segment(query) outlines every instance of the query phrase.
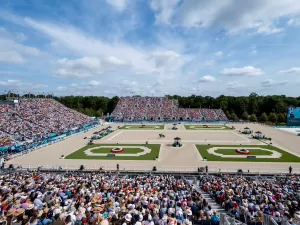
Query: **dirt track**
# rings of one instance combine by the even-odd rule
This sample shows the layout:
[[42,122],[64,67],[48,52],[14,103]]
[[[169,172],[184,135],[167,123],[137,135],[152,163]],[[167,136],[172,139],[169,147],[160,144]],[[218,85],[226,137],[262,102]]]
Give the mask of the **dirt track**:
[[[149,143],[162,143],[159,159],[158,161],[140,161],[136,160],[132,161],[126,160],[113,161],[109,160],[69,160],[59,159],[61,155],[67,155],[79,149],[87,144],[88,140],[83,137],[90,137],[95,130],[72,137],[64,141],[53,144],[20,157],[13,159],[8,163],[21,164],[23,168],[32,167],[36,167],[39,165],[50,168],[60,165],[64,168],[72,169],[76,169],[83,164],[86,168],[97,169],[101,166],[107,169],[115,169],[118,162],[120,169],[145,170],[150,170],[155,165],[159,171],[195,171],[199,167],[203,167],[208,165],[210,171],[235,171],[240,168],[245,171],[249,170],[253,172],[271,172],[278,173],[287,172],[291,164],[295,171],[300,172],[300,163],[271,163],[237,162],[207,162],[202,160],[195,147],[194,143],[207,144],[205,143],[220,144],[259,144],[260,142],[251,139],[247,140],[246,136],[238,134],[236,131],[195,131],[185,130],[184,126],[180,124],[177,131],[170,131],[172,125],[166,125],[165,130],[153,131],[134,131],[118,130],[102,139],[98,143],[128,143],[128,141],[136,143],[145,143],[146,140],[150,140]],[[241,130],[247,126],[254,131],[261,131],[268,137],[272,137],[272,143],[277,146],[285,150],[300,156],[300,137],[293,134],[257,124],[233,124],[236,128]],[[176,135],[182,138],[183,148],[174,148],[169,146]],[[167,136],[162,139],[158,138],[158,133],[163,133]],[[113,125],[113,129],[117,128],[117,125]],[[100,131],[100,128],[95,129]]]

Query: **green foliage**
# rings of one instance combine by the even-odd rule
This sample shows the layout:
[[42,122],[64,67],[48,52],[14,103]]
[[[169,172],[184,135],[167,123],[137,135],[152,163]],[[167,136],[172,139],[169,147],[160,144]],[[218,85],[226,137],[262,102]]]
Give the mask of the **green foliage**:
[[252,114],[250,117],[250,121],[253,122],[257,122],[257,118],[255,114]]
[[268,117],[268,121],[273,122],[271,123],[276,123],[277,119],[277,117],[275,113],[270,113]]
[[233,121],[237,121],[238,119],[235,113],[231,113],[230,116],[230,118],[229,119]]
[[259,121],[261,122],[265,122],[269,119],[268,118],[266,113],[262,113],[260,117],[259,116]]
[[277,121],[278,123],[282,123],[286,121],[286,117],[285,114],[281,113],[277,115]]
[[242,114],[242,118],[241,116],[242,120],[247,120],[245,121],[249,120],[249,116],[247,112],[246,111]]

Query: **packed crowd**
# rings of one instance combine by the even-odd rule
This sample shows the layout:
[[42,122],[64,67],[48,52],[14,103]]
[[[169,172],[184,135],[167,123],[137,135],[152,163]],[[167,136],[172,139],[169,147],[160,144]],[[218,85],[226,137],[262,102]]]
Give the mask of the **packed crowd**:
[[207,109],[203,108],[199,109],[179,108],[178,100],[174,99],[169,99],[165,97],[122,97],[119,101],[111,116],[115,117],[116,120],[163,120],[192,120],[203,121],[201,120],[210,121],[227,121],[228,119],[224,113],[221,109]]
[[246,179],[245,177],[224,175],[216,176],[207,175],[209,176],[203,176],[200,180],[200,184],[203,190],[208,193],[227,211],[241,221],[250,224],[262,222],[263,214],[271,215],[275,221],[280,224],[284,218],[291,224],[300,224],[300,218],[299,208],[300,198],[300,176],[276,177],[269,180],[264,179],[262,180],[256,180]]
[[0,146],[3,146],[12,143],[21,141],[30,140],[37,138],[38,139],[49,134],[74,128],[87,123],[91,122],[91,119],[80,113],[66,107],[54,100],[50,99],[24,99],[13,105],[0,105]]
[[130,178],[126,176],[121,177],[117,174],[100,173],[102,174],[74,173],[54,174],[38,172],[32,173],[14,173],[0,176],[0,199],[1,203],[0,208],[2,217],[0,223],[5,223],[9,225],[79,225],[83,224],[96,225],[106,225],[110,224],[117,225],[180,225],[203,224],[204,221],[214,225],[219,225],[219,218],[207,203],[203,197],[197,192],[186,182],[180,178],[168,175],[141,175]]

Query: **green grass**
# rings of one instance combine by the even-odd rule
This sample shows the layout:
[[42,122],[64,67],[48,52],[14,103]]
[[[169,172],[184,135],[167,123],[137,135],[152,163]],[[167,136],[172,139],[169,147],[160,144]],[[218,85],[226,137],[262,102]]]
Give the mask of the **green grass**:
[[[236,149],[237,149],[239,148],[237,147],[234,149],[221,149],[214,151],[217,153],[225,155],[241,155],[237,153],[236,154]],[[267,151],[259,149],[250,149],[248,150],[252,153],[250,154],[254,156],[263,155],[272,155],[272,152]]]
[[206,128],[202,126],[204,125],[184,125],[186,130],[232,130],[231,128],[225,125],[226,126],[222,125],[212,125],[206,124],[210,127]]
[[[145,127],[144,128],[140,128],[141,125],[125,125],[121,127],[118,129],[133,130],[162,130],[164,129],[164,125],[145,125]],[[125,128],[128,127],[130,128]]]
[[[96,144],[92,145],[86,146],[76,151],[65,157],[65,159],[74,159],[93,160],[155,160],[159,155],[160,148],[160,144],[150,144],[146,145],[140,144]],[[117,156],[113,157],[101,156],[88,156],[83,152],[86,150],[90,148],[100,147],[98,146],[113,146],[117,147],[121,146],[125,148],[125,152],[126,150],[126,146],[143,146],[147,147],[151,149],[151,152],[145,155],[140,156],[136,157],[132,156]],[[104,148],[105,150],[109,150],[108,154],[111,154],[110,149],[112,148]],[[95,151],[96,151],[101,149],[95,149]],[[143,151],[139,149],[138,149],[134,149],[137,150]],[[130,150],[130,149],[131,148],[127,149]]]
[[[205,158],[206,156],[207,161],[226,161],[247,162],[300,162],[300,158],[296,156],[282,150],[273,146],[267,145],[241,145],[243,146],[238,145],[234,146],[235,145],[196,145],[197,148],[202,157]],[[282,154],[281,158],[275,159],[262,158],[250,159],[252,160],[245,158],[224,158],[210,154],[206,151],[212,147],[232,147],[232,149],[241,148],[243,148],[247,149],[247,147],[259,147],[267,149],[274,150]]]
[[[124,148],[124,152],[121,153],[124,154],[134,154],[139,153],[144,151],[142,149],[134,148]],[[112,153],[111,150],[113,148],[98,148],[100,149],[95,149],[90,152],[95,153],[105,153],[107,154]]]

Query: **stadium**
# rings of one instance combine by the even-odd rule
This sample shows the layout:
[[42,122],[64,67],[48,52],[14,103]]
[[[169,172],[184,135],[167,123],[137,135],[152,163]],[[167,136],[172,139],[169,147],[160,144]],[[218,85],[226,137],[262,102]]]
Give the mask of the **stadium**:
[[[1,111],[1,160],[4,171],[35,171],[51,173],[55,171],[61,174],[84,174],[97,172],[101,177],[103,172],[106,179],[115,179],[111,173],[122,174],[121,181],[125,183],[130,181],[129,176],[135,180],[144,179],[150,176],[142,174],[154,173],[158,175],[151,176],[149,186],[154,185],[157,180],[165,179],[171,182],[182,182],[198,191],[210,201],[219,201],[217,196],[211,192],[211,182],[231,176],[236,173],[245,173],[244,181],[261,179],[258,174],[264,175],[264,179],[279,180],[283,177],[274,178],[272,174],[282,174],[289,173],[288,168],[295,173],[299,173],[299,152],[297,144],[298,136],[294,133],[256,123],[231,123],[221,109],[190,109],[180,108],[177,100],[170,100],[166,97],[125,97],[120,99],[112,113],[103,118],[90,117],[68,108],[52,98],[29,99],[25,98],[3,101],[0,107]],[[234,219],[227,214],[220,213],[226,209],[214,204],[215,215],[228,222]],[[228,174],[222,178],[223,173]],[[151,198],[157,196],[150,194]],[[203,176],[200,174],[212,174]],[[132,215],[127,213],[128,217]]]
[[300,79],[299,50],[300,2],[295,0],[269,1],[225,0],[221,1],[193,0],[73,0],[65,1],[1,0],[0,19],[0,225],[300,225],[300,104],[299,89]]

